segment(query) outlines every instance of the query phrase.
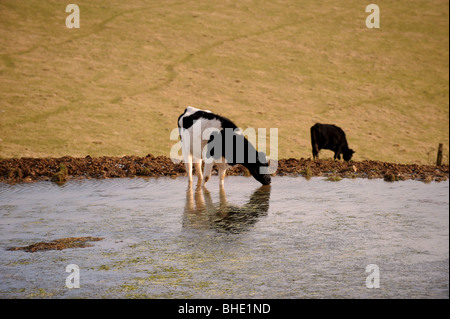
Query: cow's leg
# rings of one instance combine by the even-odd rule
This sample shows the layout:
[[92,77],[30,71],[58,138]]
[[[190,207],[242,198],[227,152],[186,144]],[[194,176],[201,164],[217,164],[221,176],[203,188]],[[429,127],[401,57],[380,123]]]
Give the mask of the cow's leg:
[[204,171],[203,178],[203,184],[205,185],[209,180],[211,176],[211,172],[213,167],[214,161],[208,162],[209,161],[205,161]]
[[314,159],[318,158],[319,150],[318,144],[316,140],[316,134],[314,129],[312,126],[311,131],[311,141],[312,149],[313,159]]
[[313,159],[317,159],[315,158],[319,159],[319,154],[318,145],[316,144],[314,145],[313,146],[312,152],[313,154]]
[[335,152],[334,156],[334,160],[340,160],[341,158],[341,149],[339,148],[334,151]]
[[223,187],[224,181],[224,180],[228,166],[225,162],[222,163],[218,165],[219,170],[218,172],[219,178],[219,182]]
[[319,149],[318,145],[315,140],[312,140],[312,149],[313,159],[315,159],[319,157]]
[[188,155],[187,158],[187,160],[185,160],[185,165],[188,176],[189,184],[192,184],[193,180],[192,169],[193,171],[192,164],[192,155]]
[[197,186],[201,186],[203,178],[202,169],[202,159],[196,159],[194,163],[196,172],[197,180]]

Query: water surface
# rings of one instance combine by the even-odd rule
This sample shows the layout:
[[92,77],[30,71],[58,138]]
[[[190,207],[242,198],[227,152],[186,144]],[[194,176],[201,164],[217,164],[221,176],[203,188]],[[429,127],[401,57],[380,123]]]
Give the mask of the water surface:
[[[427,184],[415,181],[389,183],[382,180],[346,179],[339,182],[326,181],[322,178],[274,177],[271,187],[262,187],[252,178],[227,176],[224,190],[219,188],[217,176],[213,176],[207,190],[188,189],[186,178],[81,180],[68,182],[62,186],[47,182],[14,185],[0,184],[0,298],[316,298],[449,298],[449,181]],[[8,247],[19,246],[66,237],[103,236],[103,241],[93,242],[93,247],[40,252],[8,251]],[[77,264],[80,269],[80,289],[68,289],[65,285],[67,264]],[[366,267],[376,263],[380,272],[380,288],[369,289],[366,285]]]

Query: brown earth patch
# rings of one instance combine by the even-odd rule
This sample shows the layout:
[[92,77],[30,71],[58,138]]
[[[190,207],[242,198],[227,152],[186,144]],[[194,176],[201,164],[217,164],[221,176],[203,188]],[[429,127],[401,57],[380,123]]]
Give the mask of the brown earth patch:
[[[87,156],[83,158],[70,157],[52,158],[34,158],[0,159],[0,182],[17,183],[47,180],[63,184],[67,179],[134,177],[140,176],[155,177],[167,176],[174,178],[186,175],[185,165],[181,163],[176,164],[172,162],[170,158],[163,156],[154,156],[149,154],[145,157],[132,156],[116,157],[93,157]],[[307,178],[315,176],[331,177],[331,180],[339,180],[339,178],[382,178],[387,181],[395,181],[412,179],[426,182],[447,180],[449,176],[449,165],[440,166],[428,165],[390,163],[366,160],[359,162],[352,161],[318,160],[289,158],[279,160],[277,172],[272,176],[303,176]],[[237,165],[227,170],[227,175],[236,176],[249,176],[247,169],[241,165]],[[217,174],[217,169],[213,168],[213,174]]]
[[23,247],[12,247],[7,250],[13,251],[22,250],[28,252],[32,252],[50,250],[61,250],[69,248],[80,248],[91,247],[94,245],[86,243],[89,241],[98,241],[104,239],[100,237],[93,237],[90,236],[86,237],[73,237],[58,239],[48,242],[40,242]]

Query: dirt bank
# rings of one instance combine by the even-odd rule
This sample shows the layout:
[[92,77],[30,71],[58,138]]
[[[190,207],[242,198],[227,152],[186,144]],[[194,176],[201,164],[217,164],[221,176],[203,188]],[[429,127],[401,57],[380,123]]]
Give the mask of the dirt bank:
[[14,251],[21,250],[28,252],[32,252],[51,250],[61,250],[69,248],[79,248],[92,247],[92,244],[87,244],[88,241],[98,241],[104,239],[100,237],[93,237],[90,236],[86,237],[73,237],[58,239],[48,242],[40,242],[26,246],[22,247],[11,247],[6,250]]
[[[81,158],[68,157],[54,158],[34,158],[0,159],[0,182],[16,183],[46,180],[62,183],[69,179],[129,177],[143,176],[154,177],[168,176],[174,178],[187,175],[183,164],[174,164],[169,157],[148,155],[145,157],[130,156],[118,157],[99,157],[95,158],[88,156]],[[395,181],[411,179],[427,182],[448,180],[449,174],[449,165],[440,166],[390,163],[375,161],[347,162],[330,160],[292,159],[279,159],[278,169],[274,176],[302,176],[306,177],[321,176],[327,177],[331,180],[338,180],[342,178],[382,178],[388,181]],[[241,165],[237,165],[227,171],[227,175],[249,175],[248,171]],[[215,168],[212,174],[217,174]]]

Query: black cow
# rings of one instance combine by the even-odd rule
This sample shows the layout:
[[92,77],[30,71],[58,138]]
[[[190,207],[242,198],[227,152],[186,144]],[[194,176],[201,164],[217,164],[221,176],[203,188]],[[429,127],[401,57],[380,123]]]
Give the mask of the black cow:
[[318,158],[319,151],[322,149],[327,149],[335,152],[334,159],[341,159],[341,153],[345,161],[349,161],[352,157],[354,151],[348,147],[348,145],[344,131],[341,128],[331,124],[323,124],[317,123],[310,128],[311,134],[311,139],[313,158]]

